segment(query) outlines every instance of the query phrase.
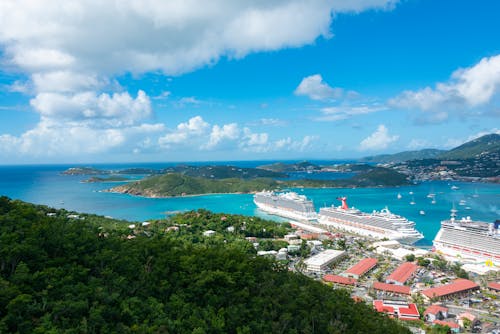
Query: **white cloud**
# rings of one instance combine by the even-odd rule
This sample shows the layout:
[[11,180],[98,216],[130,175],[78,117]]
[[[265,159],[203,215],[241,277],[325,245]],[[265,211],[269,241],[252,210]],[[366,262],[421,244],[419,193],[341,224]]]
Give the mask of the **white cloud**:
[[239,138],[240,133],[240,129],[236,123],[232,123],[230,124],[226,124],[222,126],[216,125],[213,126],[210,135],[208,143],[206,145],[202,145],[202,148],[210,149],[215,147],[221,142],[225,140],[233,141]]
[[398,135],[390,136],[388,130],[385,125],[382,124],[378,126],[376,131],[366,138],[360,142],[360,150],[379,150],[387,148],[389,144],[393,143],[399,139]]
[[188,139],[192,141],[195,138],[197,138],[205,134],[207,129],[210,127],[209,123],[205,122],[201,116],[195,116],[187,122],[179,124],[176,130],[170,133],[166,134],[158,139],[158,143],[163,146],[169,147],[171,143],[172,144],[182,144],[180,143],[189,144]]
[[87,121],[99,126],[128,126],[136,123],[141,120],[150,116],[151,112],[151,107],[149,98],[143,90],[139,90],[135,99],[126,92],[122,93],[115,93],[111,95],[105,93],[98,95],[92,91],[73,94],[49,93],[41,93],[29,102],[41,116],[58,122],[67,121]]
[[7,59],[13,64],[29,72],[68,69],[90,70],[95,73],[120,73],[124,71],[143,72],[160,70],[167,74],[177,75],[217,61],[222,56],[242,57],[252,52],[274,50],[286,47],[296,47],[311,43],[320,36],[329,37],[333,12],[357,12],[372,8],[391,8],[391,2],[386,0],[356,1],[312,1],[288,0],[279,2],[216,0],[209,3],[200,0],[176,1],[146,0],[139,2],[133,0],[105,1],[90,0],[77,2],[36,2],[28,0],[5,0],[0,3],[0,20],[2,27],[0,34],[0,43],[5,46]]
[[344,106],[326,107],[321,109],[322,116],[314,118],[318,121],[335,121],[347,119],[357,115],[363,115],[385,110],[388,109],[384,106],[376,106],[378,105],[370,106],[363,105],[359,106]]
[[343,90],[340,88],[333,88],[326,83],[320,74],[316,74],[304,78],[294,92],[297,95],[306,96],[314,100],[321,100],[336,99],[340,98],[343,94]]
[[435,88],[427,87],[416,91],[406,90],[398,96],[387,101],[391,106],[426,111],[431,115],[425,118],[428,122],[442,122],[448,118],[448,110],[455,109],[465,112],[472,109],[486,105],[491,102],[494,96],[498,95],[500,88],[500,55],[484,58],[478,63],[471,67],[457,70],[453,73],[448,81],[443,83],[437,83]]

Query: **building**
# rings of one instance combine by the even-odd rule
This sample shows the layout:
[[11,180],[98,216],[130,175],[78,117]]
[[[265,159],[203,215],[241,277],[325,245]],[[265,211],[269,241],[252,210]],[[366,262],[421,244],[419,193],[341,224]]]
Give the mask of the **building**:
[[379,300],[374,300],[373,305],[376,311],[379,312],[388,314],[391,317],[397,318],[401,320],[408,320],[410,321],[415,320],[419,320],[420,315],[416,305],[413,303],[408,303],[399,301]]
[[496,293],[500,293],[500,283],[498,282],[492,282],[488,283],[488,289],[493,292]]
[[343,258],[347,253],[344,251],[328,249],[318,254],[308,258],[304,262],[306,267],[306,271],[311,272],[320,272],[325,270],[330,265],[338,261]]
[[465,279],[457,279],[449,284],[445,285],[424,290],[421,292],[425,299],[428,301],[434,298],[441,299],[448,298],[456,295],[460,295],[464,296],[471,291],[479,289],[479,285],[469,280]]
[[357,282],[357,280],[353,278],[336,275],[333,275],[329,274],[324,276],[323,277],[323,281],[327,282],[344,286],[355,286]]
[[406,262],[402,264],[397,268],[386,278],[385,282],[387,283],[399,285],[404,285],[409,278],[413,276],[418,267],[415,263],[410,262]]
[[407,295],[407,296],[411,295],[411,291],[409,286],[396,285],[379,282],[374,282],[372,287],[376,290],[382,291],[388,293],[400,295]]
[[442,320],[447,318],[448,316],[448,308],[445,307],[440,305],[430,305],[424,312],[424,319],[429,322],[432,322],[436,320]]
[[460,327],[457,323],[449,321],[434,320],[433,323],[435,325],[448,326],[453,333],[459,333],[460,331]]
[[208,230],[203,232],[203,236],[208,237],[214,236],[216,232],[212,230]]
[[374,258],[365,258],[347,270],[343,273],[342,272],[342,276],[356,278],[354,279],[358,279],[376,266],[378,262],[378,260]]

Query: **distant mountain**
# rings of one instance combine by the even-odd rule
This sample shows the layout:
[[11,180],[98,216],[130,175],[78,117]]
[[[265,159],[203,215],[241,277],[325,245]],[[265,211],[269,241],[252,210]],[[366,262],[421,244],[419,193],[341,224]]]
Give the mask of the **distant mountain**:
[[322,168],[319,166],[311,163],[307,161],[301,161],[303,162],[289,164],[281,163],[281,162],[265,165],[259,166],[256,168],[270,171],[282,173],[286,172],[309,171],[319,170]]
[[458,160],[471,159],[476,158],[481,156],[500,153],[500,134],[489,134],[465,143],[453,149],[443,153],[438,156],[438,158],[443,159],[460,159]]
[[473,159],[483,156],[486,156],[500,153],[500,134],[488,134],[463,144],[448,151],[435,149],[426,149],[415,151],[406,151],[394,154],[387,154],[365,157],[359,160],[362,162],[393,163],[398,163],[413,160],[436,159],[456,159],[460,160]]
[[416,151],[406,151],[394,154],[387,154],[365,157],[359,160],[365,162],[392,163],[397,163],[412,160],[430,159],[437,158],[441,154],[445,153],[447,151],[435,149],[424,149]]

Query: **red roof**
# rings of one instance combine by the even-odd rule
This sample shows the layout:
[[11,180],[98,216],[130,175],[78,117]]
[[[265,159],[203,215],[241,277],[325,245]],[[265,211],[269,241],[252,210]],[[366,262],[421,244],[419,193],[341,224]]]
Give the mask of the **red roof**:
[[433,323],[434,324],[442,325],[443,326],[447,326],[451,328],[460,328],[460,327],[457,323],[445,321],[438,320],[434,320]]
[[374,299],[373,304],[377,312],[384,312],[393,314],[394,312],[394,308],[391,306],[384,305],[383,301],[381,300],[375,300]]
[[399,308],[399,312],[400,316],[416,316],[418,317],[420,315],[416,305],[412,303],[410,303],[407,308],[401,307]]
[[493,289],[499,291],[500,291],[500,283],[496,282],[491,282],[488,284],[488,288]]
[[386,279],[387,280],[395,281],[400,283],[403,284],[411,277],[416,270],[417,269],[417,265],[411,262],[406,262],[402,264],[391,273]]
[[390,284],[379,282],[374,282],[373,284],[373,288],[377,290],[379,290],[396,293],[410,295],[410,288],[409,286],[405,286]]
[[371,269],[377,264],[378,260],[374,258],[365,258],[344,272],[347,274],[351,274],[361,276],[367,272]]
[[424,311],[424,315],[431,314],[436,314],[439,312],[446,313],[448,312],[448,308],[438,305],[431,305]]
[[449,284],[424,290],[422,293],[429,298],[446,296],[449,295],[460,292],[479,288],[477,284],[469,280],[465,279],[456,279],[455,281]]
[[346,285],[355,285],[357,281],[356,279],[344,277],[343,276],[327,274],[328,275],[323,276],[323,280],[327,282],[329,282]]

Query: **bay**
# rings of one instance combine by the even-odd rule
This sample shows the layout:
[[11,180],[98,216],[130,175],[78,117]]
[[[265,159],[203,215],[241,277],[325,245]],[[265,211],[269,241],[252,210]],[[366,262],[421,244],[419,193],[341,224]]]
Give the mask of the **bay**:
[[[168,214],[202,208],[217,212],[260,216],[277,219],[257,210],[251,194],[218,194],[188,197],[153,199],[100,191],[119,184],[110,182],[96,183],[81,183],[90,176],[82,175],[62,175],[61,172],[75,165],[25,165],[23,166],[0,166],[0,195],[57,208],[97,214],[134,221],[163,218]],[[387,207],[393,212],[416,222],[417,229],[425,234],[425,238],[416,244],[424,247],[430,245],[440,226],[440,221],[449,217],[450,210],[454,207],[458,210],[458,217],[470,216],[472,219],[490,222],[500,218],[500,185],[494,184],[434,181],[404,187],[341,189],[324,188],[318,189],[291,189],[313,200],[318,211],[321,206],[339,205],[337,197],[347,196],[349,205],[364,211],[369,212]],[[160,169],[179,163],[163,163],[131,164],[88,164],[99,169],[151,168]],[[269,163],[269,161],[240,161],[236,162],[211,162],[185,163],[200,165],[212,164],[251,167]],[[343,178],[351,175],[320,173],[294,173],[293,178],[324,178],[328,179]],[[432,204],[428,194],[435,194],[436,203]],[[126,175],[132,179],[139,179],[144,175]],[[327,163],[323,161],[313,161],[313,163]],[[426,215],[419,214],[422,209]],[[403,197],[399,200],[398,193]],[[459,189],[452,189],[453,185]]]

